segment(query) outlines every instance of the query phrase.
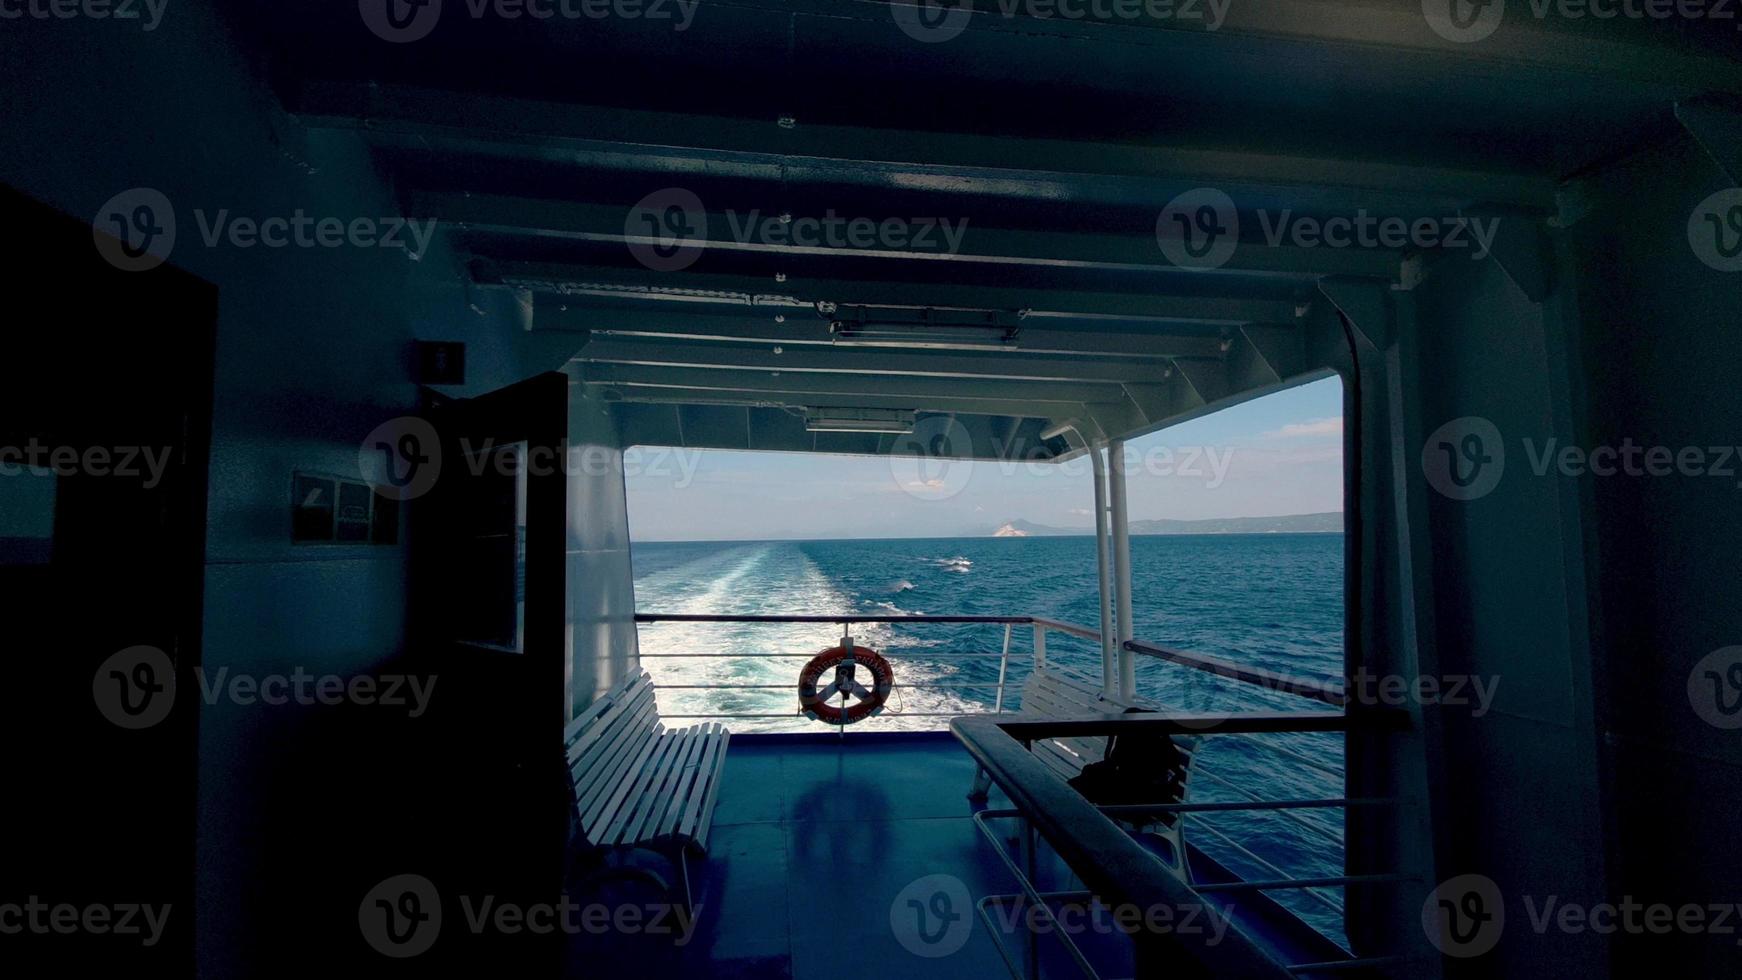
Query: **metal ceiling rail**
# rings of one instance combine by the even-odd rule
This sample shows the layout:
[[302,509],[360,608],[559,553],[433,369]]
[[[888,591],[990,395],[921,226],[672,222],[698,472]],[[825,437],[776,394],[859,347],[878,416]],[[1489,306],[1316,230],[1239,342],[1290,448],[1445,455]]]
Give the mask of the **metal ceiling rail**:
[[[784,345],[837,346],[840,338],[830,331],[830,320],[808,311],[795,314],[626,309],[621,305],[590,304],[580,300],[543,294],[535,296],[532,326],[536,330],[584,332],[596,337],[632,337],[715,342],[753,342]],[[1221,358],[1225,341],[1221,331],[1209,326],[1192,329],[1169,328],[1144,321],[1095,320],[1082,326],[1068,327],[1038,324],[1037,318],[1026,318],[1012,344],[1017,353],[1071,356],[1118,355]]]
[[1221,186],[1227,191],[1292,192],[1298,201],[1335,193],[1338,202],[1380,206],[1387,199],[1439,207],[1484,203],[1550,212],[1554,209],[1554,181],[1546,176],[1416,165],[1347,157],[1338,158],[1178,144],[1147,144],[904,130],[798,122],[803,134],[766,120],[546,102],[404,86],[313,80],[288,93],[289,108],[310,126],[364,130],[424,140],[448,140],[480,147],[504,141],[570,161],[588,150],[622,162],[640,152],[660,160],[698,156],[696,170],[704,173],[709,155],[768,163],[777,177],[781,160],[818,160],[860,172],[1033,181],[1048,188],[1073,179],[1128,178]]
[[[772,206],[766,210],[691,215],[699,223],[679,242],[684,248],[810,256],[846,256],[903,262],[970,261],[994,266],[1080,268],[1141,271],[1179,268],[1158,245],[1154,227],[1123,235],[986,226],[961,215],[944,215],[959,223],[957,242],[942,234],[921,236],[899,247],[876,240],[858,248],[843,236],[837,245],[825,242],[768,241],[756,231],[777,220],[786,229],[813,216],[781,213]],[[408,216],[435,220],[467,230],[500,235],[631,245],[670,245],[670,236],[631,234],[627,226],[631,207],[486,194],[442,192],[413,192]],[[1212,275],[1249,274],[1307,277],[1338,275],[1392,280],[1398,278],[1403,252],[1379,247],[1326,248],[1247,241],[1216,269],[1194,270]],[[837,220],[881,222],[886,216],[851,212]],[[770,201],[777,199],[779,184],[768,187]]]
[[1024,311],[1027,318],[1050,317],[1196,323],[1237,326],[1251,323],[1294,324],[1306,297],[1287,284],[1269,284],[1267,289],[1247,288],[1185,272],[1155,273],[1142,292],[1129,292],[901,279],[835,278],[790,271],[782,282],[773,277],[685,271],[664,273],[629,267],[614,267],[564,262],[492,259],[483,254],[473,273],[481,281],[527,289],[535,293],[588,295],[620,299],[734,307],[769,307],[769,315],[811,309],[818,303]]

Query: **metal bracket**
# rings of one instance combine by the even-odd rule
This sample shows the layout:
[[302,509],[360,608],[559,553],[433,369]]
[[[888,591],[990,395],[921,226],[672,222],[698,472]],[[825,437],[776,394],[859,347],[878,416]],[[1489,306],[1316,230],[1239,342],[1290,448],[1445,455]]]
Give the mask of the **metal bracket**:
[[1494,239],[1491,248],[1491,256],[1504,272],[1533,303],[1542,303],[1551,289],[1550,264],[1547,259],[1548,244],[1536,218],[1516,214],[1481,210],[1469,210],[1464,213],[1473,220],[1491,220],[1496,222]]
[[1389,286],[1366,280],[1326,278],[1317,283],[1320,293],[1347,318],[1358,336],[1375,349],[1383,349],[1388,346],[1392,330],[1388,304]]
[[1675,117],[1735,186],[1742,186],[1742,112],[1707,100],[1679,101],[1674,105]]

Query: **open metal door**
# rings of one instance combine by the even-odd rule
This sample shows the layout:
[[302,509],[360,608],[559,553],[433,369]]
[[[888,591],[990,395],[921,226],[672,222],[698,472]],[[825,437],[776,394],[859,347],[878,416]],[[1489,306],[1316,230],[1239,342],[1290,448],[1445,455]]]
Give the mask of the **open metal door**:
[[[566,542],[568,377],[550,372],[482,396],[435,405],[417,439],[396,441],[401,482],[416,495],[405,504],[412,560],[410,628],[415,654],[439,674],[443,697],[431,698],[439,754],[443,824],[465,839],[429,838],[430,861],[446,894],[494,895],[531,906],[558,898],[568,823],[566,790],[559,780],[567,658]],[[502,966],[505,959],[534,974],[554,962],[555,951],[540,943],[482,935],[453,951],[469,962]]]

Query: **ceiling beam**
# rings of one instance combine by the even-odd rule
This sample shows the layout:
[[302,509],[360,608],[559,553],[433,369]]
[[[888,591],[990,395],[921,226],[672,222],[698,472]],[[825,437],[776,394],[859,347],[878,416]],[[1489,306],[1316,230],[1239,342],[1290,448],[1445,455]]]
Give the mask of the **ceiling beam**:
[[774,117],[762,120],[535,101],[394,85],[307,81],[288,94],[289,108],[313,127],[353,129],[426,141],[456,139],[480,147],[505,141],[526,149],[542,149],[574,163],[591,154],[622,167],[640,157],[663,162],[654,168],[670,176],[674,169],[706,172],[710,158],[765,164],[778,177],[783,160],[826,161],[861,173],[880,172],[886,179],[969,178],[1027,181],[1049,188],[1074,178],[1131,178],[1181,187],[1213,185],[1231,194],[1282,194],[1304,203],[1408,210],[1488,204],[1552,212],[1555,184],[1548,176],[1418,165],[1353,157],[1325,157],[1210,146],[1097,142],[830,125],[805,121],[783,128]]
[[[750,341],[783,345],[835,345],[827,320],[807,310],[785,315],[785,322],[776,322],[774,311],[750,314],[694,313],[678,309],[647,311],[588,305],[543,293],[535,298],[534,331],[583,331],[602,337],[634,337],[700,341],[723,340]],[[1029,325],[1043,321],[1025,320],[1015,340],[1016,349],[1027,354],[1080,355],[1134,355],[1154,357],[1219,357],[1223,341],[1218,333],[1164,328],[1139,322],[1129,330],[1111,329],[1120,326],[1118,321],[1098,321],[1094,329],[1060,329]],[[1269,329],[1293,332],[1294,326],[1278,325]]]
[[[687,248],[778,255],[871,258],[902,262],[966,261],[1016,268],[1036,267],[1150,271],[1179,269],[1159,247],[1154,226],[1139,234],[1114,235],[988,227],[959,216],[795,215],[792,223],[783,223],[777,211],[712,212],[694,217],[699,226],[681,243]],[[412,194],[408,216],[495,235],[632,245],[659,245],[662,240],[630,228],[631,207],[469,193],[416,192]],[[1214,269],[1189,270],[1199,275],[1275,275],[1298,278],[1327,275],[1397,279],[1403,252],[1379,248],[1308,247],[1243,240],[1226,262]],[[899,239],[878,241],[867,231],[858,246],[848,239],[844,225],[849,219],[876,226],[893,217],[905,222]],[[791,241],[803,220],[831,217],[844,223],[836,236],[806,231],[801,242]]]
[[[982,402],[1036,404],[1034,415],[1041,415],[1041,403],[1071,405],[1121,401],[1124,389],[1121,385],[1074,382],[1019,381],[991,379],[825,374],[809,372],[779,372],[738,369],[681,368],[601,363],[581,363],[578,369],[583,380],[607,385],[709,391],[728,396],[767,394],[771,401],[788,396],[808,396],[820,404],[847,406],[859,404],[859,396],[881,396],[905,400],[905,404],[863,407],[897,407],[931,410],[934,405]],[[746,404],[756,400],[746,396]]]
[[649,339],[602,338],[595,334],[573,357],[582,362],[709,369],[732,368],[821,374],[831,378],[854,375],[992,379],[1073,382],[1158,383],[1169,363],[1154,359],[1038,356],[1015,352],[924,351],[881,348],[800,346],[789,348],[740,342],[720,343],[695,343]]
[[[1252,322],[1293,323],[1299,304],[1292,298],[1167,292],[1168,283],[1159,281],[1154,290],[1142,294],[965,283],[835,279],[788,275],[783,283],[769,277],[684,272],[658,273],[649,270],[559,263],[487,260],[473,268],[481,280],[548,293],[681,303],[696,306],[715,305],[745,309],[764,306],[771,313],[810,309],[819,302],[853,305],[955,308],[1026,311],[1029,320],[1041,318],[1152,320],[1158,322],[1204,323],[1236,326]],[[1202,278],[1181,273],[1189,281],[1204,283]]]
[[769,407],[800,409],[878,409],[984,415],[1017,418],[1049,418],[1077,413],[1109,410],[1122,404],[1115,401],[1091,403],[1034,401],[1025,399],[965,398],[953,400],[930,400],[922,409],[911,396],[882,394],[826,395],[773,391],[730,392],[711,389],[652,387],[588,380],[589,384],[610,392],[609,400],[643,403]]

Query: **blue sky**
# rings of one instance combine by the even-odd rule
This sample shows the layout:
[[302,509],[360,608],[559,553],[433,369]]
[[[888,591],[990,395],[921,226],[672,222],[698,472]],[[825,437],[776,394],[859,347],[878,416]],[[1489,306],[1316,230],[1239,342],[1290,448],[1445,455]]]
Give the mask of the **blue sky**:
[[[1065,464],[953,463],[943,472],[892,458],[720,451],[634,449],[625,455],[631,535],[641,541],[795,539],[984,535],[1013,518],[1064,528],[1092,528],[1092,484],[1087,459]],[[1342,502],[1342,383],[1333,377],[1280,392],[1133,440],[1128,453],[1131,519],[1196,519],[1341,511]]]

